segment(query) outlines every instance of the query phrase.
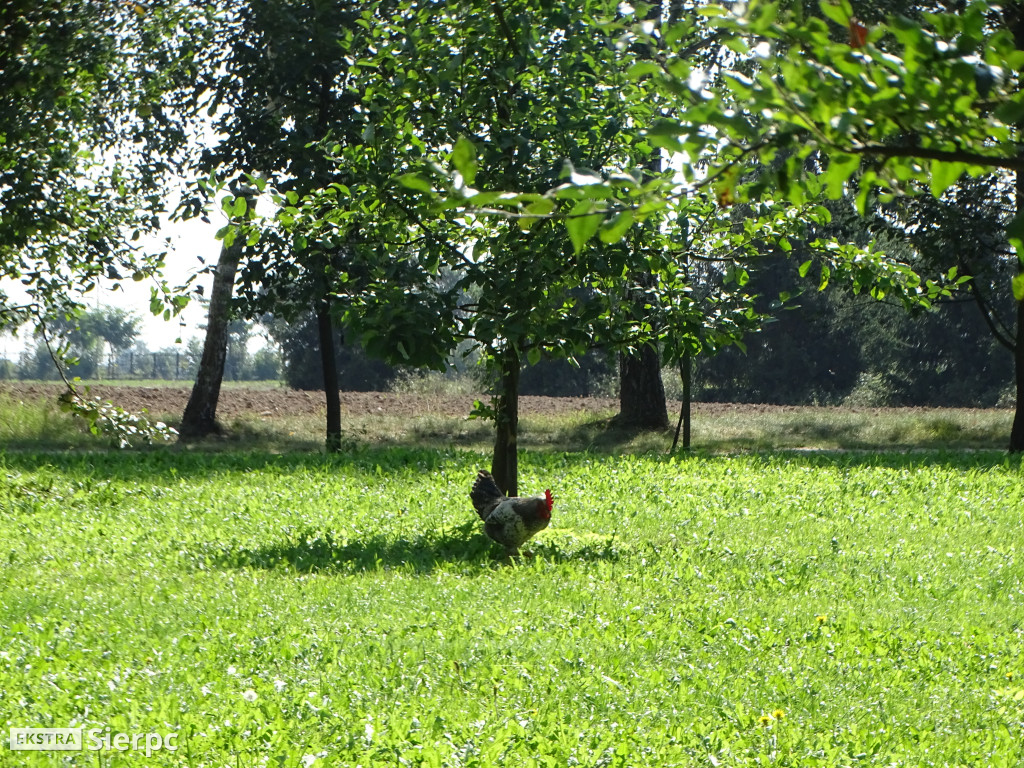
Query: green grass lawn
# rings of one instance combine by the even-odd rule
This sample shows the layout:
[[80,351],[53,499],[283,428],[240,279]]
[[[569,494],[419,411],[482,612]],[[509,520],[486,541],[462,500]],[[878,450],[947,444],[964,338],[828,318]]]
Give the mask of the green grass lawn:
[[0,456],[0,717],[10,727],[81,727],[107,733],[177,733],[177,752],[16,752],[0,743],[0,765],[150,766],[891,766],[1018,766],[1024,758],[1024,572],[1018,555],[1024,499],[1021,464],[998,454],[723,455],[688,459],[525,452],[520,487],[556,492],[554,523],[533,542],[534,557],[506,566],[475,524],[466,493],[482,454],[395,448],[356,450],[344,456],[250,453],[10,453]]

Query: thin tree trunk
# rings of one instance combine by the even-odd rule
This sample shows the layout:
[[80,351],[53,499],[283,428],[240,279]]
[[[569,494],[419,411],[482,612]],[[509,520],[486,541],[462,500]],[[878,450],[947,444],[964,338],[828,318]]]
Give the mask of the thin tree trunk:
[[491,473],[500,489],[509,497],[518,495],[518,405],[521,362],[516,351],[508,350],[500,355],[500,388],[495,407],[496,434],[491,469]]
[[[1009,448],[1010,453],[1024,452],[1024,302],[1016,301],[1016,324],[1013,349],[1015,377],[1015,413],[1011,429]],[[1010,29],[1014,36],[1015,46],[1018,50],[1024,50],[1024,12],[1019,4],[1009,4],[1007,8]],[[1018,217],[1024,212],[1024,172],[1018,170],[1015,175],[1016,210]],[[1024,265],[1018,260],[1018,274],[1024,273]],[[1019,149],[1019,153],[1024,153],[1024,149]],[[1018,123],[1018,128],[1024,127]]]
[[670,453],[674,452],[678,446],[681,428],[683,435],[683,450],[689,450],[691,443],[691,396],[692,374],[692,359],[691,354],[688,350],[680,360],[679,367],[682,386],[682,399],[679,416]]
[[325,298],[321,302],[316,314],[323,375],[324,390],[326,399],[326,429],[325,448],[328,453],[341,451],[341,424],[340,389],[335,350],[335,329],[329,301]]
[[[244,238],[236,237],[230,246],[223,245],[214,271],[203,351],[193,388],[183,414],[179,430],[180,439],[187,441],[198,439],[222,432],[216,416],[226,357],[228,338],[228,328],[234,282],[244,246]],[[247,212],[252,211],[255,204],[254,192],[246,190],[242,194],[247,203]]]
[[691,432],[692,420],[691,415],[692,393],[692,359],[691,354],[688,350],[684,356],[683,367],[683,378],[682,382],[683,394],[683,407],[685,410],[683,443],[683,447],[688,450],[691,446]]
[[[1015,378],[1015,394],[1016,398],[1015,411],[1011,432],[1009,449],[1011,453],[1017,453],[1024,452],[1024,302],[1018,300],[1016,316],[1016,341],[1013,352],[1014,356]],[[1021,193],[1018,181],[1018,200]]]

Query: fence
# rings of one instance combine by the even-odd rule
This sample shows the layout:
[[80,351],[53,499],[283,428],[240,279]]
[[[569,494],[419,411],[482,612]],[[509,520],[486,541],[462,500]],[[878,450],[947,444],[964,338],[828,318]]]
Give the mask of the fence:
[[193,378],[195,365],[190,357],[177,352],[171,353],[152,352],[140,353],[131,352],[117,356],[109,356],[105,364],[98,365],[96,378],[103,379],[165,379],[176,380]]
[[[195,374],[196,362],[192,356],[181,352],[129,352],[115,355],[108,355],[98,360],[82,360],[80,364],[69,369],[70,375],[92,380],[135,380],[151,379],[192,381]],[[42,366],[23,359],[20,363],[0,357],[0,380],[39,379],[59,379],[50,360],[44,360]],[[225,371],[225,380],[236,378],[229,364]]]

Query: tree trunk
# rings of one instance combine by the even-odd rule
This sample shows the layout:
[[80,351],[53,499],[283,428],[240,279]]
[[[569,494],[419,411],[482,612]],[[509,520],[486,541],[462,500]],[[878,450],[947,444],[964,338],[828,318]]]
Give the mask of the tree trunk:
[[516,496],[518,492],[518,403],[521,362],[516,351],[508,350],[499,357],[500,375],[499,391],[495,408],[496,434],[491,469],[491,473],[500,489],[509,497]]
[[[660,367],[660,356],[656,346],[649,344],[642,346],[636,354],[624,351],[619,354],[620,394],[620,410],[614,421],[622,426],[645,429],[667,429],[669,425],[668,415]],[[664,9],[662,2],[655,2],[648,8],[646,21],[660,27]],[[659,150],[652,154],[646,166],[653,176],[661,174],[663,166],[661,154]],[[633,299],[636,317],[643,317],[647,300],[642,290],[636,290]],[[649,271],[634,276],[640,286],[653,287],[654,279]],[[645,57],[653,57],[654,51],[652,47],[644,45]]]
[[657,348],[652,345],[645,345],[635,354],[620,353],[620,410],[615,422],[625,426],[647,429],[668,429],[669,423],[664,388],[661,376],[660,358]]
[[325,448],[328,453],[341,451],[340,389],[335,350],[335,329],[329,300],[325,298],[321,302],[316,313],[320,351],[323,370],[323,379],[326,402],[326,429]]
[[[1015,372],[1015,412],[1011,432],[1009,449],[1011,453],[1017,453],[1024,452],[1024,302],[1017,301],[1015,343],[1013,351]],[[1018,182],[1018,200],[1021,194],[1019,181]],[[1020,267],[1023,272],[1024,267]]]
[[670,453],[674,452],[678,446],[681,427],[683,434],[683,450],[689,450],[691,443],[691,399],[692,377],[692,357],[688,350],[679,362],[682,387],[682,399],[679,417]]
[[[1024,453],[1024,302],[1016,301],[1016,324],[1013,349],[1015,377],[1015,413],[1011,431],[1009,449],[1011,453]],[[1007,9],[1010,29],[1014,36],[1015,46],[1018,50],[1024,50],[1024,14],[1018,4],[1008,4]],[[1024,172],[1019,170],[1015,172],[1016,212],[1017,216],[1024,214]],[[1018,274],[1024,273],[1024,264],[1018,259]],[[1018,153],[1024,153],[1024,149],[1019,149]],[[1018,123],[1018,129],[1024,126]]]
[[[227,348],[229,319],[234,282],[244,246],[244,237],[235,237],[231,245],[223,245],[214,271],[203,351],[193,388],[183,414],[179,430],[180,439],[187,441],[197,439],[222,432],[216,416],[220,390],[223,378]],[[255,204],[255,194],[246,190],[242,195],[247,201],[247,212],[252,211]]]

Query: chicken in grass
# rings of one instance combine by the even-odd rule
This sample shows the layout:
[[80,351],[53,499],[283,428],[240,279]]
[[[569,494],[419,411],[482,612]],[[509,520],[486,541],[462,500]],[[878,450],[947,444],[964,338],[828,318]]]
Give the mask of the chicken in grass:
[[508,498],[501,491],[490,473],[480,469],[470,493],[472,503],[484,524],[484,533],[503,547],[509,557],[517,556],[522,545],[537,533],[549,525],[553,503],[551,490],[546,490],[544,495]]

